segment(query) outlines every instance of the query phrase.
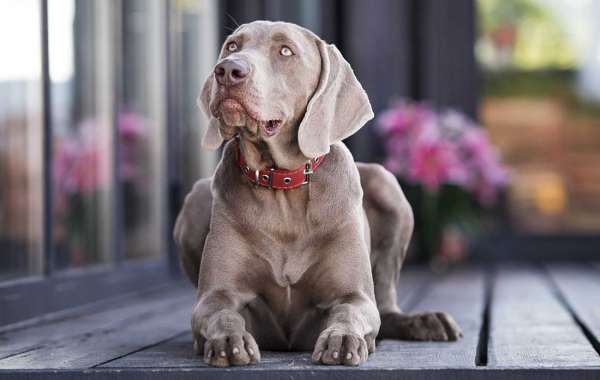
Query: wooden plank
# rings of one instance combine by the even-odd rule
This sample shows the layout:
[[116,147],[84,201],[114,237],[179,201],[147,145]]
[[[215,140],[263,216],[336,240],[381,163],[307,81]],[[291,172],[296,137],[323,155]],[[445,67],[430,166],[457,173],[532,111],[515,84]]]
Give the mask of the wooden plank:
[[[453,314],[464,330],[465,338],[458,342],[405,342],[385,340],[380,343],[377,352],[371,355],[368,362],[360,368],[367,369],[374,369],[471,367],[475,367],[475,358],[483,305],[483,277],[481,272],[476,270],[467,270],[452,274],[431,285],[430,290],[417,305],[418,310],[444,310]],[[104,368],[205,368],[201,357],[195,355],[192,350],[192,338],[190,333],[123,357],[102,366]],[[235,369],[242,371],[252,370],[258,368],[273,370],[282,369],[309,369],[322,368],[311,364],[310,353],[287,353],[263,352],[261,365]],[[405,276],[405,286],[418,284],[424,277],[418,273],[413,276]]]
[[[193,300],[193,292],[190,288],[190,296],[179,297],[174,300],[166,299],[147,307],[141,312],[136,312],[136,304],[133,309],[125,311],[122,316],[116,319],[112,319],[112,310],[105,315],[106,320],[98,320],[97,316],[91,318],[98,324],[89,324],[89,319],[76,327],[80,331],[84,331],[86,324],[91,332],[76,335],[61,339],[56,335],[45,344],[28,351],[0,360],[0,369],[54,369],[89,368],[94,366],[160,342],[189,330],[190,312]],[[61,331],[68,334],[68,322],[66,327],[49,334],[59,334]],[[103,324],[103,329],[98,329],[99,324]]]
[[432,282],[432,278],[435,276],[429,268],[424,266],[410,266],[410,265],[402,269],[400,276],[397,297],[398,304],[403,310],[413,307],[418,297],[426,291]]
[[497,368],[554,368],[569,367],[574,368],[596,366],[600,365],[600,359],[568,312],[555,297],[548,279],[539,271],[529,268],[501,267],[498,272],[495,283],[491,313],[491,325],[489,347],[489,366]]
[[183,300],[187,300],[192,305],[194,290],[190,286],[168,287],[158,292],[143,293],[120,299],[117,303],[108,304],[109,309],[106,311],[107,303],[103,303],[81,310],[77,310],[69,315],[65,315],[59,320],[43,323],[27,328],[0,333],[0,360],[9,356],[58,343],[64,340],[109,329],[116,324],[125,322],[130,319],[138,319],[155,310],[168,308],[172,305],[177,305]]
[[566,265],[548,265],[547,269],[558,291],[561,298],[567,303],[570,310],[575,316],[578,322],[598,354],[600,355],[600,266],[596,267],[592,267],[580,265]]
[[124,368],[83,370],[75,371],[21,371],[9,373],[0,372],[0,380],[79,380],[83,378],[87,380],[196,380],[200,379],[223,380],[264,380],[297,379],[329,380],[333,379],[354,380],[370,379],[385,380],[544,380],[598,380],[599,371],[587,369],[540,369],[532,370],[519,368],[515,369],[483,369],[479,368],[469,369],[401,369],[389,370],[365,369],[361,367],[323,366],[314,366],[310,369],[264,369],[259,366],[252,366],[247,368],[236,367],[232,368],[190,368],[132,369]]
[[49,278],[41,277],[22,279],[0,284],[0,302],[4,307],[0,312],[0,329],[12,328],[15,324],[19,325],[29,319],[34,319],[44,314],[57,312],[70,308],[112,298],[119,294],[166,285],[172,281],[165,257],[123,263],[117,267],[110,265],[100,265],[93,268],[75,268],[55,273]]
[[476,364],[476,358],[485,300],[484,272],[480,269],[462,269],[444,276],[432,284],[428,292],[422,295],[421,299],[410,312],[429,311],[445,311],[453,316],[463,330],[464,337],[456,342],[412,342],[389,340],[385,340],[380,343],[376,352],[365,366],[371,368],[474,368]]

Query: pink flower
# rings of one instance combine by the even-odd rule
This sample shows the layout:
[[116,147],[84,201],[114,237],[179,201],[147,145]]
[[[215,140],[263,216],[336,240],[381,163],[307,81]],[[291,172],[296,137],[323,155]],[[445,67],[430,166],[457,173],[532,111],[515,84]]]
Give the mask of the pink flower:
[[119,115],[118,121],[118,125],[119,135],[122,141],[135,140],[145,137],[146,133],[146,123],[144,119],[139,115],[135,113],[131,112],[124,112]]
[[507,183],[507,174],[494,147],[489,141],[486,131],[475,125],[473,121],[463,114],[453,110],[447,110],[437,113],[425,103],[413,103],[402,101],[394,104],[378,118],[377,126],[384,138],[387,157],[384,165],[395,174],[412,182],[423,185],[426,191],[437,191],[442,184],[455,184],[477,196],[482,203],[489,204],[495,200],[498,190]]
[[384,135],[395,134],[400,134],[409,133],[433,115],[431,111],[425,106],[421,104],[410,103],[403,101],[398,101],[388,110],[383,112],[377,120],[377,125]]
[[[94,119],[88,119],[81,122],[76,128],[76,132],[57,139],[54,163],[54,170],[55,184],[58,190],[68,193],[90,193],[108,184],[110,171],[108,167],[110,152],[102,152],[103,143],[107,141],[112,133],[111,128],[99,125]],[[133,180],[138,177],[140,161],[145,159],[144,154],[146,131],[146,122],[139,114],[126,112],[119,115],[117,127],[119,132],[120,164],[120,174],[122,179]]]
[[145,159],[144,151],[145,145],[145,140],[147,132],[147,124],[144,118],[135,113],[125,112],[120,114],[118,121],[120,156],[120,175],[123,180],[134,181],[138,179],[141,164],[139,163]]
[[88,194],[100,189],[108,183],[107,170],[103,170],[102,161],[102,156],[98,145],[85,144],[80,140],[75,137],[66,137],[55,141],[55,151],[53,165],[54,186],[58,197],[67,194],[81,193]]
[[416,140],[409,158],[409,162],[408,179],[414,182],[420,183],[424,185],[425,189],[431,192],[436,192],[443,183],[462,183],[466,173],[460,165],[461,163],[452,144],[442,138],[429,136],[424,136]]
[[489,205],[493,203],[496,197],[498,188],[505,186],[507,179],[507,172],[501,164],[499,156],[493,145],[490,143],[486,132],[479,128],[473,128],[466,131],[458,143],[465,160],[471,174],[471,178],[465,185],[469,190],[474,192],[482,203]]

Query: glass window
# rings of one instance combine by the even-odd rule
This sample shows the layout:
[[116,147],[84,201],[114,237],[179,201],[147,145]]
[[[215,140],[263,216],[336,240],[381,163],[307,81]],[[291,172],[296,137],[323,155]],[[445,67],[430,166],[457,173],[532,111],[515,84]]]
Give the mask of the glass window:
[[196,100],[203,84],[217,59],[218,48],[215,44],[217,37],[217,22],[216,7],[208,1],[178,1],[170,2],[169,26],[170,50],[169,54],[171,68],[170,73],[171,89],[169,96],[169,101],[172,108],[171,119],[168,123],[171,135],[171,153],[169,170],[170,182],[178,185],[179,202],[183,202],[183,197],[190,191],[193,185],[199,178],[210,176],[216,163],[216,154],[201,148],[201,134],[208,124],[197,106]]
[[112,133],[112,118],[110,114],[110,96],[103,87],[108,86],[106,57],[99,55],[107,50],[101,47],[106,38],[102,35],[102,24],[108,20],[101,20],[102,12],[97,2],[81,0],[54,0],[49,3],[49,66],[51,85],[53,148],[53,245],[55,261],[54,266],[59,269],[104,262],[110,259],[110,229]]
[[[131,0],[114,2],[86,0],[48,0],[47,20],[42,19],[41,1],[37,0],[7,2],[0,14],[0,47],[4,53],[0,63],[0,235],[0,281],[13,277],[97,264],[112,263],[120,258],[157,257],[167,254],[167,171],[171,169],[170,185],[188,190],[197,178],[212,171],[216,155],[199,150],[203,121],[194,102],[204,79],[216,59],[217,7],[214,1]],[[49,115],[51,162],[43,163],[43,69],[49,72]],[[50,213],[53,263],[44,263],[43,232],[45,211]],[[52,208],[47,210],[43,203],[45,186],[43,176],[45,166],[52,172]],[[42,27],[47,21],[48,67],[42,68]],[[166,120],[168,104],[174,128],[167,137]],[[167,141],[172,142],[173,155],[167,160]],[[167,88],[167,74],[170,79],[171,89]],[[173,99],[167,102],[169,91]]]
[[0,268],[0,279],[30,274],[40,273],[42,269],[43,223],[42,193],[43,187],[42,145],[43,129],[42,123],[41,40],[39,0],[22,0],[4,3],[0,16],[0,50],[2,54],[0,61]]
[[505,162],[512,168],[511,184],[508,194],[508,208],[512,224],[517,231],[532,233],[600,233],[600,126],[600,1],[545,0],[479,0],[480,35],[476,48],[478,58],[483,70],[484,92],[480,110],[481,121],[488,127],[492,138],[502,151]]
[[164,238],[166,234],[164,213],[165,209],[165,169],[164,146],[166,135],[164,128],[166,103],[165,89],[166,61],[165,43],[164,2],[157,0],[129,0],[122,3],[122,34],[121,42],[122,70],[121,89],[117,124],[119,139],[119,158],[123,232],[122,230],[122,247],[125,258],[157,256],[165,252],[166,247]]

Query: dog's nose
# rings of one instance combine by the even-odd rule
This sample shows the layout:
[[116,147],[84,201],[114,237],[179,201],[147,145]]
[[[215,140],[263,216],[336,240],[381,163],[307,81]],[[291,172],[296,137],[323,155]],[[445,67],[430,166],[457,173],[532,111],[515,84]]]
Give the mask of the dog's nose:
[[241,83],[245,81],[248,76],[250,72],[250,67],[245,61],[237,59],[227,59],[217,65],[214,70],[214,74],[216,79],[219,84],[224,85],[236,85]]

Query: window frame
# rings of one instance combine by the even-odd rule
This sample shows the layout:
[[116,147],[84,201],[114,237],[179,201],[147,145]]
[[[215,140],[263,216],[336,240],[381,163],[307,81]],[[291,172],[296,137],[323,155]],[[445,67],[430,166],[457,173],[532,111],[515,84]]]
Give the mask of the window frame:
[[[124,259],[121,242],[123,226],[121,207],[121,185],[118,176],[119,172],[117,122],[119,107],[120,54],[119,38],[120,28],[110,27],[109,49],[110,53],[106,60],[109,84],[109,102],[112,125],[112,149],[110,158],[113,162],[111,182],[112,195],[110,220],[111,236],[111,253],[109,262],[62,270],[55,270],[52,234],[53,227],[52,150],[53,137],[52,100],[49,55],[49,34],[48,0],[40,0],[42,93],[43,165],[42,173],[43,191],[43,246],[42,255],[43,269],[40,274],[30,275],[0,282],[0,332],[59,312],[63,310],[91,303],[132,292],[163,286],[182,279],[172,237],[172,232],[181,201],[181,187],[172,171],[176,169],[172,162],[177,156],[174,150],[177,146],[173,140],[178,135],[168,127],[176,117],[175,108],[170,103],[175,87],[172,83],[175,60],[170,56],[172,33],[170,29],[174,0],[159,0],[160,22],[160,48],[166,57],[160,62],[163,85],[159,95],[163,103],[161,155],[162,165],[161,193],[164,198],[161,202],[163,206],[161,255],[155,257]],[[124,0],[115,0],[98,12],[102,23],[113,18],[120,27],[121,13]],[[202,4],[216,18],[216,3],[210,0]],[[216,29],[216,22],[207,27]],[[206,46],[208,50],[214,46]]]

